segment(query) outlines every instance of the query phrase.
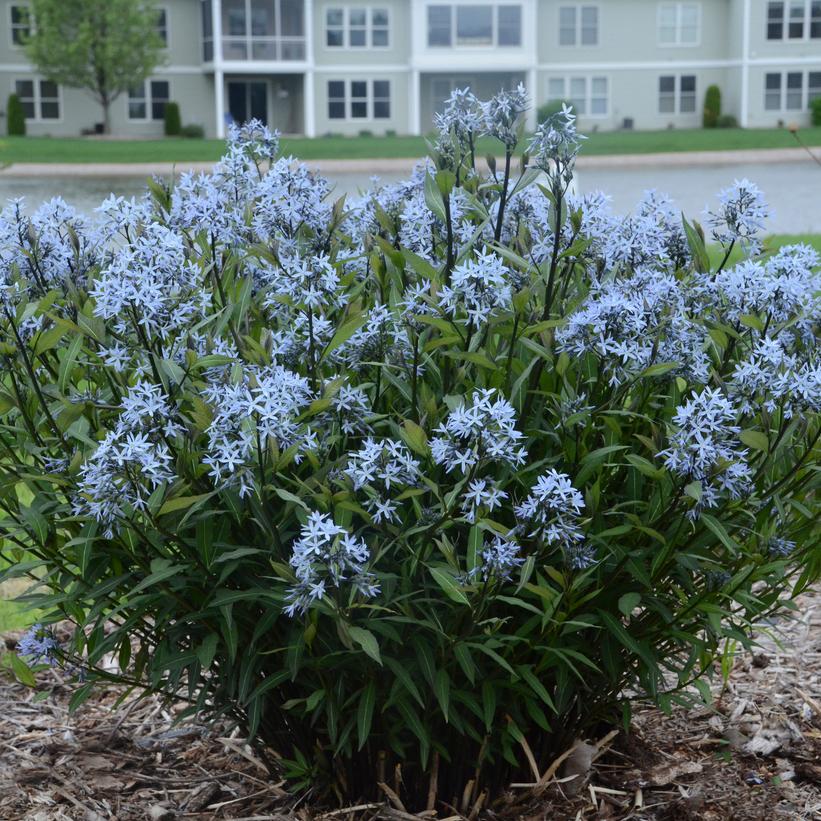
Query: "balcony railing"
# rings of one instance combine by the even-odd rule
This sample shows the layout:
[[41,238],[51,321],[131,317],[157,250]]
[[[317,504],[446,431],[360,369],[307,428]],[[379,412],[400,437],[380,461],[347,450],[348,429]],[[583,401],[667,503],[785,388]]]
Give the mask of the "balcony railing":
[[222,41],[222,55],[224,61],[304,61],[306,57],[306,38],[302,36],[266,36],[252,35],[250,36],[223,36]]
[[[222,59],[228,61],[304,61],[306,57],[306,38],[302,36],[224,36],[222,40]],[[206,38],[203,42],[203,57],[206,62],[212,62],[214,58],[212,38]]]

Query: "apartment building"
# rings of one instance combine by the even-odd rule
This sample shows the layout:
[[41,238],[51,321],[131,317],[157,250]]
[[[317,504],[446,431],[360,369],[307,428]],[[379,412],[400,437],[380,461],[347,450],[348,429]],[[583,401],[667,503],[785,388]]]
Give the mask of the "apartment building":
[[[256,117],[285,133],[310,135],[371,133],[427,134],[435,112],[454,87],[470,86],[480,98],[523,82],[535,103],[568,99],[577,108],[581,129],[657,129],[699,127],[705,89],[715,83],[722,90],[724,110],[748,128],[788,123],[809,124],[809,103],[821,94],[821,0],[344,0],[159,0],[157,27],[166,45],[166,59],[149,80],[115,101],[111,117],[114,133],[138,136],[161,135],[165,102],[178,102],[184,122],[201,124],[209,136],[223,136],[228,123]],[[31,24],[26,0],[0,0],[0,111],[9,93],[17,92],[27,113],[29,134],[75,135],[94,128],[101,111],[86,93],[43,80],[27,62],[22,45]]]

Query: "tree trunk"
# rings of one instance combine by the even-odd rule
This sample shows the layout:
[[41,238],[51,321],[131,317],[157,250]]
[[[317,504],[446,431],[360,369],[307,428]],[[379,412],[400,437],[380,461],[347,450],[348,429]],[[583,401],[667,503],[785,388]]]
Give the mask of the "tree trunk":
[[110,136],[111,130],[110,109],[111,103],[109,99],[104,99],[101,103],[103,110],[103,133]]

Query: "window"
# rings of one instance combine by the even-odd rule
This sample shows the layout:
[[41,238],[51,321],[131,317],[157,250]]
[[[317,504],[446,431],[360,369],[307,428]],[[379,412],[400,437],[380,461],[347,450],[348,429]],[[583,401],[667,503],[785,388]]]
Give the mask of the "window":
[[791,0],[789,7],[788,39],[804,39],[805,7],[805,0]]
[[779,0],[779,2],[769,2],[767,6],[767,40],[792,40],[821,39],[821,0]]
[[771,2],[768,4],[767,17],[767,40],[782,40],[784,35],[784,2]]
[[772,111],[780,111],[782,107],[782,103],[781,99],[782,93],[782,89],[781,85],[782,77],[781,73],[768,73],[765,77],[765,110]]
[[456,9],[457,27],[456,44],[460,46],[489,46],[493,44],[493,7],[488,5],[458,5]]
[[389,119],[391,115],[391,105],[390,80],[334,80],[328,82],[328,118],[334,120],[352,120]]
[[607,116],[609,107],[608,78],[604,77],[552,77],[548,81],[549,102],[558,101],[570,103],[579,116],[601,117]]
[[452,46],[465,47],[522,46],[522,4],[509,4],[474,3],[465,5],[435,4],[427,6],[428,16],[428,47],[448,47]]
[[24,45],[25,40],[31,35],[30,9],[27,4],[14,4],[10,6],[11,28],[11,40],[13,45],[18,46]]
[[170,98],[170,86],[169,81],[151,80],[129,90],[128,97],[128,120],[164,120],[166,105]]
[[659,44],[663,46],[695,46],[699,44],[700,38],[700,22],[701,6],[697,3],[664,3],[659,6],[658,17],[658,32]]
[[345,85],[345,81],[328,81],[328,113],[329,119],[346,119]]
[[765,110],[791,112],[807,110],[812,101],[821,97],[821,71],[810,71],[806,75],[802,72],[782,72],[766,73],[765,78]]
[[659,78],[659,114],[687,114],[696,112],[696,75],[666,75]]
[[821,98],[821,72],[809,72],[808,77],[808,106],[816,99]]
[[304,0],[222,0],[222,53],[226,60],[272,60],[296,61],[305,59],[305,37]]
[[20,100],[27,120],[38,121],[60,120],[60,102],[59,87],[51,81],[26,79],[15,81],[15,92]]
[[379,48],[389,48],[389,13],[387,8],[342,8],[334,7],[326,10],[326,45],[330,48],[364,48],[368,47]]
[[452,7],[447,5],[433,5],[428,7],[428,46],[444,47],[452,45],[452,30],[451,26],[452,22]]
[[521,14],[521,7],[517,5],[512,6],[499,6],[497,10],[498,18],[498,45],[503,46],[520,46],[522,25]]
[[599,6],[587,5],[580,6],[562,6],[559,10],[559,43],[564,46],[589,45],[598,45]]
[[156,31],[164,46],[168,47],[169,41],[167,9],[157,9],[157,18]]

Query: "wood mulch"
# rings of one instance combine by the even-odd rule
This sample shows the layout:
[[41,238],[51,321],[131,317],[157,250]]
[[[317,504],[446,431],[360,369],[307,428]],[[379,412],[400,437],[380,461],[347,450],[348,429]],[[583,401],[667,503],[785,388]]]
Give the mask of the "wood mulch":
[[[486,818],[585,819],[700,821],[776,819],[821,819],[821,592],[803,596],[793,619],[781,619],[759,635],[761,646],[755,655],[739,654],[726,685],[716,681],[713,704],[690,710],[677,709],[668,717],[649,707],[637,710],[630,733],[582,746],[554,768],[549,786],[537,796],[526,784],[512,788],[505,809],[500,804],[477,815]],[[291,819],[298,821],[356,821],[380,817],[398,821],[416,818],[389,801],[325,813],[289,796],[243,740],[188,723],[174,724],[172,713],[158,701],[129,699],[116,711],[111,708],[123,691],[103,689],[71,716],[67,707],[73,688],[55,670],[40,674],[38,692],[0,677],[0,818],[18,821],[170,819]],[[460,816],[443,806],[438,818],[471,816],[470,807]],[[13,648],[14,636],[6,636],[6,643]]]

